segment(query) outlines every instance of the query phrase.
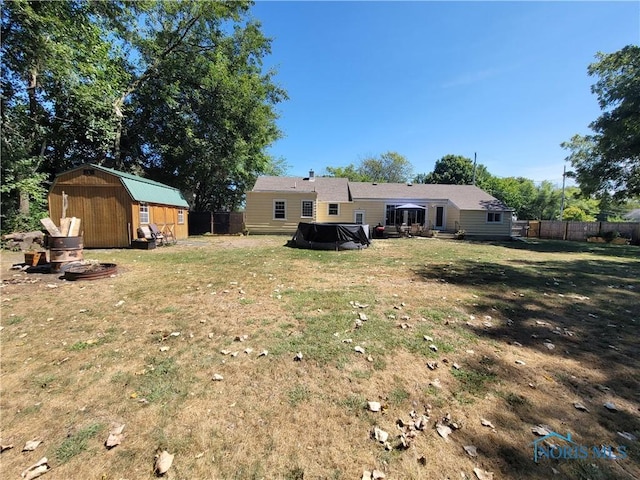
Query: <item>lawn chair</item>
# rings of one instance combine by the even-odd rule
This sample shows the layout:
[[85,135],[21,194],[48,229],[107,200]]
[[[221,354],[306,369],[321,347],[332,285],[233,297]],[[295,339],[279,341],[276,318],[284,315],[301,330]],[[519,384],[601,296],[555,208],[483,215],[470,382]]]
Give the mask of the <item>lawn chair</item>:
[[147,241],[155,241],[155,238],[151,230],[148,225],[140,225],[137,230],[137,235],[139,239],[143,239]]
[[155,223],[152,223],[148,226],[151,231],[151,233],[156,240],[160,245],[164,245],[166,243],[165,238],[163,234],[159,229]]

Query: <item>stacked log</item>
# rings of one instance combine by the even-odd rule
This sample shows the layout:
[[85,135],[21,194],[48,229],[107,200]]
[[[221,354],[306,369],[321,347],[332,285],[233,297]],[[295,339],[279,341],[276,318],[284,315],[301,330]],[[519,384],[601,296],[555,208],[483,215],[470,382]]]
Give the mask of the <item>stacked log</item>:
[[2,237],[4,248],[14,251],[44,251],[44,233],[41,231],[32,231],[30,232],[19,232],[3,235]]

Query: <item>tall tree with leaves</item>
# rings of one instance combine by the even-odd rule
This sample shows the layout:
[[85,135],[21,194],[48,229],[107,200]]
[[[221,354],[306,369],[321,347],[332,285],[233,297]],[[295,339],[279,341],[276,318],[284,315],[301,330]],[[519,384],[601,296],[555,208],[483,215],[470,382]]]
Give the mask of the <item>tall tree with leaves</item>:
[[416,176],[414,180],[418,183],[437,184],[470,185],[474,180],[474,168],[476,185],[480,186],[491,177],[485,166],[481,164],[474,166],[474,162],[470,159],[464,156],[448,154],[436,161],[433,171],[427,174],[423,174]]
[[575,136],[561,146],[571,152],[567,158],[574,168],[573,174],[585,195],[611,193],[618,199],[640,195],[640,46],[630,44],[619,51],[609,54],[600,53],[596,55],[597,61],[588,66],[588,74],[599,78],[590,90],[597,96],[599,105],[603,113],[590,126],[594,133],[587,136]]
[[99,18],[105,19],[116,18],[119,6],[98,2],[44,2],[19,0],[2,4],[2,160],[3,180],[2,191],[3,229],[35,228],[45,208],[46,183],[53,173],[69,166],[75,161],[88,161],[104,156],[114,127],[105,113],[109,111],[109,94],[118,90],[117,81],[123,77],[123,71],[110,55],[110,44],[105,40]]
[[327,167],[326,169],[330,176],[348,178],[352,181],[388,183],[403,183],[407,181],[411,178],[413,168],[409,161],[402,155],[396,152],[390,151],[378,156],[372,156],[362,159],[356,167],[352,164],[346,167]]
[[532,219],[536,217],[532,207],[537,196],[537,190],[533,181],[522,177],[508,177],[504,178],[492,177],[484,181],[483,189],[513,209],[516,216],[520,219]]
[[[273,106],[287,98],[286,92],[274,84],[274,71],[263,72],[261,59],[270,52],[270,40],[261,33],[259,23],[251,21],[241,22],[239,17],[248,8],[246,3],[183,2],[156,4],[153,11],[147,13],[147,21],[154,25],[163,25],[167,36],[156,31],[148,40],[160,54],[149,61],[148,74],[130,91],[122,126],[120,161],[126,165],[138,163],[153,178],[181,188],[188,196],[195,210],[235,209],[242,202],[244,193],[261,173],[272,172],[278,163],[265,153],[265,148],[281,135],[275,124],[277,116]],[[236,21],[232,31],[228,34],[228,21]]]
[[259,24],[247,20],[250,1],[223,2],[199,1],[166,2],[154,1],[135,2],[72,0],[49,2],[18,0],[2,4],[2,192],[3,230],[13,223],[6,218],[18,219],[18,211],[29,212],[29,200],[44,207],[47,180],[60,171],[88,161],[152,177],[186,190],[198,209],[233,208],[238,205],[245,190],[259,173],[278,171],[283,163],[267,156],[264,149],[280,135],[275,123],[275,104],[285,99],[287,94],[273,83],[274,72],[262,72],[262,58],[270,52],[270,41],[261,34]]

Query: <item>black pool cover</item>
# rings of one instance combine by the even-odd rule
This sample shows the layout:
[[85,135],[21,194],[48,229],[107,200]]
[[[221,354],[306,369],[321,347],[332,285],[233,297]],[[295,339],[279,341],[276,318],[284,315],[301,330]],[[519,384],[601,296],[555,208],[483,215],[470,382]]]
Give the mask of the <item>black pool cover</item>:
[[371,243],[368,237],[368,225],[335,223],[308,223],[300,222],[291,242],[294,246],[302,248],[318,249],[323,250],[349,250],[366,248]]

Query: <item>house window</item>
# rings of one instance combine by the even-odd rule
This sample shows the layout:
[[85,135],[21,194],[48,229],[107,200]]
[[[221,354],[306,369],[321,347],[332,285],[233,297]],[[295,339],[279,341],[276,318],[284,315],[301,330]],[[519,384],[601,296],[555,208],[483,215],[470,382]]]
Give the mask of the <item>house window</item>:
[[502,212],[487,212],[487,223],[502,223]]
[[274,203],[274,219],[282,219],[282,220],[286,219],[286,202],[283,200],[275,200]]
[[398,205],[393,204],[390,204],[386,205],[386,210],[385,225],[389,226],[393,226],[402,222],[396,221],[396,208]]
[[309,217],[309,218],[313,217],[313,201],[303,200],[302,203],[302,217]]
[[354,223],[359,224],[364,224],[365,216],[365,212],[361,210],[358,210],[354,212]]
[[339,215],[339,205],[336,203],[332,203],[328,204],[328,215],[332,216],[336,216]]
[[139,220],[140,224],[148,224],[149,222],[149,208],[147,204],[140,204],[139,209]]
[[177,214],[178,225],[179,224],[184,224],[184,209],[178,209]]

